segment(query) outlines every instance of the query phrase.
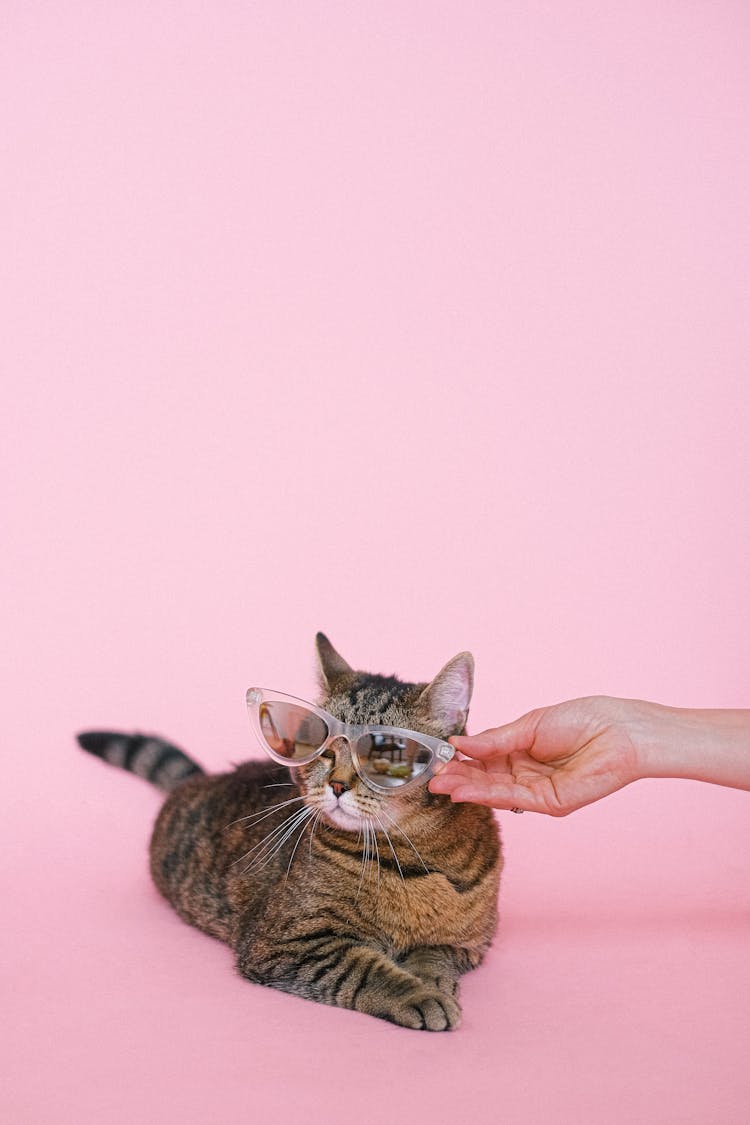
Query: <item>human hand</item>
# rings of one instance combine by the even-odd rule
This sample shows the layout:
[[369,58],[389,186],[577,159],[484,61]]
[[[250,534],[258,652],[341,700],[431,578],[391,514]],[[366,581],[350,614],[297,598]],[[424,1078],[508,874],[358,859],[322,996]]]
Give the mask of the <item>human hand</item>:
[[429,782],[430,792],[449,795],[454,802],[470,801],[502,809],[517,809],[563,816],[619,789],[641,776],[638,749],[639,735],[652,721],[650,710],[659,706],[640,701],[594,695],[531,711],[514,722],[471,736],[454,736],[449,741],[472,760],[453,760]]

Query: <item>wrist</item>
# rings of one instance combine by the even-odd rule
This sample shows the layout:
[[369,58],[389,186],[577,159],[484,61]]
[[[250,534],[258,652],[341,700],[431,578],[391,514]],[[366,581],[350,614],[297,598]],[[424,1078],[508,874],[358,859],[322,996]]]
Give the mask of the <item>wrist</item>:
[[750,710],[674,708],[644,701],[628,701],[632,709],[632,717],[628,722],[628,731],[636,749],[638,777],[664,777],[694,779],[750,790]]

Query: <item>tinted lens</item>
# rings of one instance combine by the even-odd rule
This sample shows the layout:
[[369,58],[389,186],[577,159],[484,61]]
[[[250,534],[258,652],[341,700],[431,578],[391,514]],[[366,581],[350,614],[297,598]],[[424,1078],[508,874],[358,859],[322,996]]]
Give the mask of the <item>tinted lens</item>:
[[416,778],[425,772],[432,763],[433,757],[431,750],[415,740],[403,736],[384,733],[372,733],[362,736],[357,743],[357,749],[360,767],[365,777],[372,780],[374,784],[386,788],[396,788]]
[[291,760],[309,759],[323,744],[328,736],[328,727],[321,718],[303,707],[277,701],[261,702],[259,710],[260,729],[270,748],[280,755]]

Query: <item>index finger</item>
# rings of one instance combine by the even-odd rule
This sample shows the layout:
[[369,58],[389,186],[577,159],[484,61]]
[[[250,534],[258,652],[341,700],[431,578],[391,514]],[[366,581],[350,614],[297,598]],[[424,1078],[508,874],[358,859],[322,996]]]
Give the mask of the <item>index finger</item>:
[[533,743],[537,726],[543,712],[538,709],[525,714],[513,722],[469,736],[451,736],[448,741],[462,753],[480,760],[484,760],[516,751],[528,750]]

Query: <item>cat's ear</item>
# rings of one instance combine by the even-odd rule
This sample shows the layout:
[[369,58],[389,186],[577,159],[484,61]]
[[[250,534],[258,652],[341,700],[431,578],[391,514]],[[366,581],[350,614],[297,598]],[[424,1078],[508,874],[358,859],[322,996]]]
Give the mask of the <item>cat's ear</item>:
[[319,661],[322,686],[326,689],[330,689],[334,681],[343,675],[353,673],[353,669],[339,654],[328,639],[322,632],[317,632],[316,637],[316,648]]
[[471,653],[463,651],[449,661],[420,695],[420,701],[426,708],[430,717],[444,729],[446,735],[459,733],[464,730],[473,688],[474,659]]

